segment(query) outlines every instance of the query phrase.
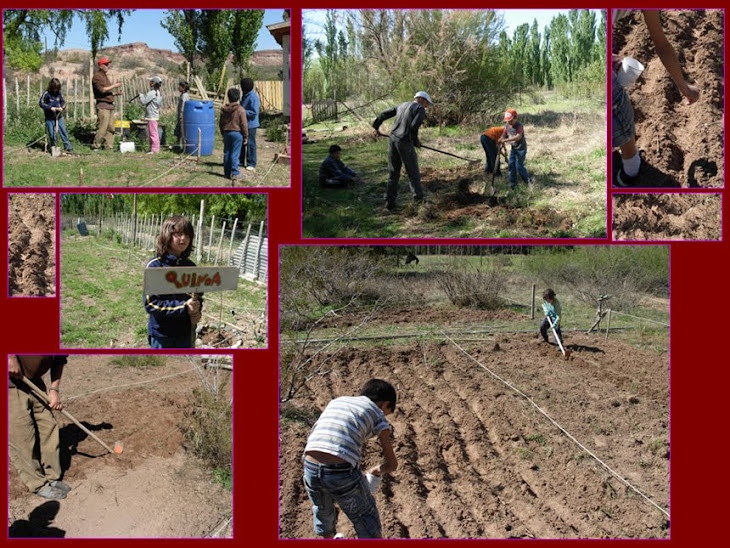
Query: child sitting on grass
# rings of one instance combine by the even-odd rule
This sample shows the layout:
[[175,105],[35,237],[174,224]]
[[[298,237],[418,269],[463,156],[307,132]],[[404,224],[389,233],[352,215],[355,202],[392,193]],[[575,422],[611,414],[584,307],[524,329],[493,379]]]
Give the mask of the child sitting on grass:
[[56,127],[63,143],[66,153],[72,153],[72,148],[68,136],[63,115],[63,111],[65,107],[65,101],[61,92],[61,82],[56,78],[52,78],[49,83],[48,87],[39,100],[39,105],[43,110],[45,117],[45,122],[50,141],[51,148],[56,146]]
[[347,183],[359,180],[358,175],[340,160],[341,152],[341,147],[337,144],[329,146],[329,155],[321,164],[319,170],[319,181],[321,186],[330,187],[345,187]]
[[248,139],[248,128],[246,112],[239,102],[240,98],[240,91],[235,88],[230,88],[227,93],[228,103],[222,108],[219,123],[219,128],[223,137],[224,145],[224,154],[223,161],[225,177],[234,181],[240,178],[239,161],[242,146],[246,146]]
[[[543,294],[543,305],[544,317],[540,327],[540,333],[545,343],[549,343],[548,336],[548,332],[551,328],[551,321],[555,331],[554,335],[557,336],[561,344],[564,342],[560,328],[560,317],[562,312],[561,305],[553,289],[547,288]],[[554,344],[557,344],[557,339]]]
[[360,469],[362,447],[368,439],[377,436],[383,451],[384,462],[370,469],[367,474],[377,477],[397,470],[397,462],[390,438],[390,426],[385,417],[396,410],[396,391],[390,383],[379,379],[372,379],[365,384],[357,397],[345,396],[336,398],[329,403],[315,424],[308,438],[304,455],[304,482],[307,493],[312,503],[314,528],[317,535],[324,538],[335,538],[337,517],[335,502],[352,522],[358,538],[381,538],[381,524],[379,514],[366,477]]
[[[189,295],[183,294],[168,294],[166,295],[144,295],[144,307],[149,316],[148,323],[148,341],[151,348],[194,348],[193,327],[201,320],[202,294]],[[156,244],[156,257],[147,263],[147,268],[180,266],[184,267],[197,266],[189,259],[194,238],[194,229],[189,220],[176,214],[164,222]]]
[[[636,145],[633,107],[625,89],[618,81],[616,71],[612,72],[612,146],[620,149],[622,165],[614,181],[614,186],[623,187],[640,186],[639,172],[641,165],[641,159]],[[698,100],[700,94],[698,88],[688,82],[684,77],[677,53],[667,39],[662,27],[659,10],[642,10],[644,20],[657,53],[662,63],[669,73],[678,89],[685,98],[685,104],[689,105]],[[632,12],[632,10],[612,9],[612,19],[613,23]],[[619,61],[618,56],[613,55],[614,64]]]

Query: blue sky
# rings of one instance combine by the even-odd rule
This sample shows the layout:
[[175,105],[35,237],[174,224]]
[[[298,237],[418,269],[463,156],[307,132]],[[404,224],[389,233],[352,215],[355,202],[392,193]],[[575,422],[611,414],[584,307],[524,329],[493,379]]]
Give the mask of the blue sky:
[[[110,29],[109,40],[103,45],[107,47],[136,42],[146,42],[149,47],[177,51],[173,38],[160,24],[164,16],[164,10],[145,10],[135,10],[125,21],[122,31],[121,40],[118,40],[119,35],[115,26]],[[282,21],[283,9],[274,9],[265,11],[263,25],[258,35],[256,49],[261,50],[281,48],[265,26]],[[72,28],[68,33],[61,49],[74,49],[78,48],[89,49],[89,45],[84,26],[75,20]],[[55,37],[50,31],[47,35],[49,49],[53,47]]]
[[[561,13],[566,14],[571,10],[568,9],[511,9],[507,10],[496,10],[502,14],[505,22],[507,34],[511,36],[516,28],[525,23],[531,25],[536,18],[538,22],[538,27],[541,34],[545,28],[555,16]],[[306,27],[307,35],[312,35],[319,34],[324,23],[326,10],[304,10],[303,21]],[[596,12],[596,17],[597,23],[600,21],[599,10],[590,10]]]

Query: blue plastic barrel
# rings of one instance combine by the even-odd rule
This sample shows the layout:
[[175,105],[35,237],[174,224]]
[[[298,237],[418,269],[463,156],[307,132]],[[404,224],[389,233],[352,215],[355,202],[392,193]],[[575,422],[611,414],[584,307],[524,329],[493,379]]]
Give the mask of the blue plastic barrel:
[[215,122],[214,105],[212,101],[203,101],[189,100],[185,102],[183,114],[184,129],[183,133],[185,140],[185,152],[189,154],[197,153],[198,139],[198,129],[201,129],[201,156],[207,156],[212,155],[214,147],[215,129]]

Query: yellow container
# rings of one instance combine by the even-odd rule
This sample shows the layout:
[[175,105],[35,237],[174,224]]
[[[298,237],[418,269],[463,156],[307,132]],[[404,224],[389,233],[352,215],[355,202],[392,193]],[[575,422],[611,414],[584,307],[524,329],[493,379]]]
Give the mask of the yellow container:
[[123,121],[117,120],[114,123],[114,127],[117,129],[121,128],[128,129],[132,126],[130,126],[130,121],[126,120]]

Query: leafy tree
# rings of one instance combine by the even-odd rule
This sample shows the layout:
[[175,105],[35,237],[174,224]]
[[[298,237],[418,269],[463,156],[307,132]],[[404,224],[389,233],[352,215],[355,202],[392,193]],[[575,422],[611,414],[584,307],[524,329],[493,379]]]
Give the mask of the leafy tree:
[[232,35],[231,48],[234,66],[241,72],[249,68],[250,60],[256,48],[256,39],[263,23],[264,14],[264,10],[235,10],[232,17],[231,30]]
[[200,30],[202,23],[201,18],[201,14],[199,10],[167,10],[165,17],[160,24],[174,39],[174,43],[190,65],[192,74],[197,74],[195,59],[199,41]]
[[125,18],[131,14],[132,10],[127,9],[91,10],[71,9],[63,10],[29,10],[3,10],[3,21],[4,25],[3,34],[5,45],[9,43],[18,50],[25,52],[25,63],[33,64],[37,61],[30,61],[27,57],[46,30],[50,30],[55,35],[55,46],[62,46],[75,18],[79,19],[85,27],[89,40],[92,57],[95,57],[98,51],[109,37],[109,25],[115,23],[120,37]]
[[540,44],[540,34],[538,28],[537,20],[535,19],[531,28],[530,29],[530,35],[528,47],[528,63],[529,69],[528,78],[528,82],[535,85],[541,86],[543,82],[541,67]]
[[41,58],[42,42],[31,39],[24,39],[18,35],[14,35],[6,38],[4,42],[4,58],[6,66],[12,69],[31,72],[36,72],[42,66],[42,56]]

